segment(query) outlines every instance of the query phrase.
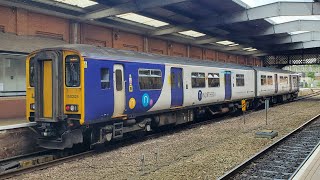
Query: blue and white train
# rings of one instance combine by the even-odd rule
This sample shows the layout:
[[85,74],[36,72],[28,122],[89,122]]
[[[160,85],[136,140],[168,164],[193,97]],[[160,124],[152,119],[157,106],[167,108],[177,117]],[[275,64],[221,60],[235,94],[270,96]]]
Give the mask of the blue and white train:
[[298,75],[284,70],[259,67],[252,67],[202,60],[179,57],[174,57],[105,48],[88,45],[67,45],[58,47],[38,50],[30,54],[27,59],[27,119],[37,122],[38,126],[37,130],[40,136],[38,141],[40,146],[52,149],[58,149],[71,148],[74,144],[85,143],[93,144],[104,143],[122,137],[127,133],[135,131],[150,131],[161,126],[181,124],[193,121],[198,117],[204,114],[215,114],[229,112],[234,112],[241,109],[241,100],[245,99],[248,107],[258,107],[267,97],[273,103],[290,100],[298,96]]

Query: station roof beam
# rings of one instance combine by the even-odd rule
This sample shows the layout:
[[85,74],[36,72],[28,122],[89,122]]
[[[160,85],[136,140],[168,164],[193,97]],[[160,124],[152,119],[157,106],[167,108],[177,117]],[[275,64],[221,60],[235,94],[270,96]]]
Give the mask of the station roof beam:
[[316,48],[320,47],[320,41],[318,40],[316,41],[312,41],[302,42],[286,44],[279,45],[273,48],[272,50],[275,51],[293,50],[304,49]]
[[287,23],[276,24],[262,31],[255,33],[257,34],[251,34],[254,36],[262,36],[276,34],[286,33],[290,32],[303,31],[320,31],[320,21],[318,20],[295,20],[297,21],[285,22]]
[[193,27],[204,28],[223,25],[235,23],[251,21],[255,20],[281,16],[301,16],[320,15],[320,3],[316,2],[278,2],[265,5],[247,9],[229,14],[226,16],[225,14],[221,15],[217,15],[215,14],[206,16],[207,18],[200,20],[191,22],[186,24],[182,24],[175,26],[167,26],[158,30],[153,31],[151,34],[156,35],[161,35],[174,33],[179,31],[184,28]]
[[136,0],[134,1],[130,1],[126,3],[114,6],[114,7],[109,8],[88,13],[83,16],[84,19],[91,20],[103,18],[122,14],[129,13],[138,12],[147,9],[158,7],[166,6],[172,4],[183,2],[188,0],[140,0]]
[[320,41],[320,32],[304,32],[306,33],[295,34],[288,36],[281,37],[275,38],[270,39],[272,40],[265,41],[262,43],[267,44],[279,44],[294,43],[299,42],[316,41]]

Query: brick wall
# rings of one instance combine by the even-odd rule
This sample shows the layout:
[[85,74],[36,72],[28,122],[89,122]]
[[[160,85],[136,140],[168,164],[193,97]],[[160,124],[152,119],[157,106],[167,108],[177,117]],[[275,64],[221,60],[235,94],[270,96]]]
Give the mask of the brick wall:
[[149,38],[148,41],[148,52],[158,54],[168,55],[168,50],[167,41],[162,40],[153,38]]
[[25,116],[26,110],[25,106],[26,102],[25,97],[14,97],[10,98],[0,98],[0,119],[20,118],[26,117]]
[[111,30],[107,28],[91,25],[86,24],[82,24],[81,29],[81,36],[80,34],[81,39],[81,43],[85,44],[89,44],[104,47],[112,47],[112,30]]
[[189,56],[190,58],[199,59],[203,59],[203,52],[202,48],[198,48],[198,47],[191,46],[189,49]]
[[[197,47],[174,42],[170,42],[154,38],[144,37],[143,36],[114,29],[81,23],[79,27],[77,37],[80,43],[89,44],[106,47],[110,47],[120,49],[149,52],[173,56],[188,57],[199,59],[217,60],[223,62],[245,64],[253,66],[261,66],[262,64],[261,60],[251,57],[239,56]],[[29,35],[63,40],[67,43],[74,42],[70,37],[70,33],[72,36],[72,24],[75,23],[66,19],[40,14],[17,8],[6,7],[0,6],[0,31],[17,34],[18,35]]]

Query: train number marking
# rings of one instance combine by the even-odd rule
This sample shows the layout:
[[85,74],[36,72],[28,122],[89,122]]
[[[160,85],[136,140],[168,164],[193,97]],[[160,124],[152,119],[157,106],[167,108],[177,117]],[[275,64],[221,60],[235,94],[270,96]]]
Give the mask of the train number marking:
[[67,98],[79,98],[79,96],[77,95],[67,95]]

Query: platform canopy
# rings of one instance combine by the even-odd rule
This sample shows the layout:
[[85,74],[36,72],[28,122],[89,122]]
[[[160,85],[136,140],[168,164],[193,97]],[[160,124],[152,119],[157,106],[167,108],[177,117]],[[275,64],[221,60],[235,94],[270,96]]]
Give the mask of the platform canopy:
[[50,15],[66,18],[79,22],[88,22],[102,26],[113,27],[118,29],[162,39],[171,40],[188,44],[240,55],[264,56],[280,54],[300,54],[304,52],[313,51],[320,46],[320,3],[312,0],[288,1],[264,0],[97,0],[95,1],[87,0],[1,0],[0,5],[12,6]]

